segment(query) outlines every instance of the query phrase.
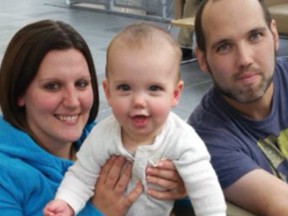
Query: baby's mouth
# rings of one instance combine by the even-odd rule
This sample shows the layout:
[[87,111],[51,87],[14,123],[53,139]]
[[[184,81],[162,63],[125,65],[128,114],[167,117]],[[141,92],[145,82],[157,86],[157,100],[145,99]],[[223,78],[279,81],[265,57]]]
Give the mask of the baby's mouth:
[[135,126],[140,127],[144,126],[146,125],[148,120],[148,116],[142,115],[136,115],[132,117],[133,122]]

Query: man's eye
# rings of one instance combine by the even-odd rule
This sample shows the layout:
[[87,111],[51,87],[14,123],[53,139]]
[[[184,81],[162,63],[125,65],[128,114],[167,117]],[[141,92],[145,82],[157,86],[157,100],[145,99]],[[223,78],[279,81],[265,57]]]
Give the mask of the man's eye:
[[250,41],[256,42],[257,40],[258,42],[259,38],[260,40],[263,34],[258,32],[251,34],[250,39]]
[[44,85],[44,87],[45,89],[53,91],[59,89],[60,88],[60,84],[59,84],[55,82],[50,82],[52,83],[48,83]]
[[86,80],[78,80],[75,85],[77,86],[75,87],[83,88],[87,88],[85,87],[89,86],[90,82]]
[[159,91],[163,89],[159,86],[152,86],[148,89],[151,91]]
[[223,54],[228,52],[231,48],[231,45],[226,43],[224,44],[223,44],[217,47],[216,51],[219,53],[223,53]]
[[129,85],[125,84],[122,84],[117,86],[117,90],[128,91],[131,89]]

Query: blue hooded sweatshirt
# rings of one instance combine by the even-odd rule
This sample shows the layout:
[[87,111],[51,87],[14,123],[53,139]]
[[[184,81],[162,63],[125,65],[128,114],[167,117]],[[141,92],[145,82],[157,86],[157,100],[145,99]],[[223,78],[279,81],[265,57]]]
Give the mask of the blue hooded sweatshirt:
[[[1,215],[18,216],[42,216],[43,209],[48,202],[53,199],[57,189],[68,167],[72,165],[72,161],[60,158],[48,153],[40,147],[25,133],[12,126],[1,117],[0,118],[0,211]],[[77,215],[82,216],[103,216],[91,203],[88,203],[82,211]],[[87,135],[94,124],[85,128],[82,138],[82,141]]]

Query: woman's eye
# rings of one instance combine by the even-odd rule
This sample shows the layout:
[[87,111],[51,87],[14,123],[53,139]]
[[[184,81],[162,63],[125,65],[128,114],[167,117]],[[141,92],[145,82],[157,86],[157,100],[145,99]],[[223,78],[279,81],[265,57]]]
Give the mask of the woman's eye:
[[52,83],[48,83],[44,85],[44,88],[51,91],[54,91],[60,88],[60,84],[59,84],[55,82],[50,82]]
[[122,84],[117,86],[117,90],[128,91],[131,89],[129,85],[125,84]]
[[87,87],[88,85],[89,87],[90,82],[86,80],[78,80],[76,83],[76,87],[82,88],[83,89]]

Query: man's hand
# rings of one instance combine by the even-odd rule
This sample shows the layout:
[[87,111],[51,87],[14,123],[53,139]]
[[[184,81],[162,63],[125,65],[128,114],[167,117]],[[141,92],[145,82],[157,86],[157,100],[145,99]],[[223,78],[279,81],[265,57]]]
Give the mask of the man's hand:
[[168,200],[183,199],[186,195],[186,190],[183,182],[176,169],[174,165],[171,161],[167,160],[163,160],[158,163],[156,167],[148,167],[146,171],[146,182],[154,184],[166,188],[166,190],[162,191],[160,191],[152,189],[148,189],[147,193],[151,196],[157,199]]

